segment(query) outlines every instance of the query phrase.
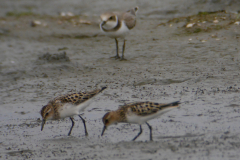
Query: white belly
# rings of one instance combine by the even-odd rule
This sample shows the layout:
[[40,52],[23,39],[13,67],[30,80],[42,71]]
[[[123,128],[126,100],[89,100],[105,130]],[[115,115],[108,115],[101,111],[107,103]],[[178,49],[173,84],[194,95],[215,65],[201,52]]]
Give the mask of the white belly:
[[64,104],[60,110],[59,111],[60,118],[63,118],[73,116],[77,114],[78,114],[78,112],[76,106],[73,105],[69,103],[68,104]]
[[131,112],[129,112],[126,116],[128,123],[141,124],[142,124],[150,120],[158,117],[171,110],[171,109],[175,109],[173,108],[166,108],[168,109],[160,110],[156,113],[148,115],[144,115],[144,116],[137,115]]
[[64,118],[76,115],[78,115],[83,111],[84,111],[85,108],[89,106],[92,101],[93,97],[92,99],[90,99],[86,101],[85,102],[78,105],[73,105],[70,103],[64,104],[60,110],[59,111],[60,118]]
[[123,21],[121,28],[118,29],[120,30],[110,32],[106,32],[102,30],[102,27],[101,30],[105,35],[106,35],[112,38],[123,38],[128,34],[129,30]]

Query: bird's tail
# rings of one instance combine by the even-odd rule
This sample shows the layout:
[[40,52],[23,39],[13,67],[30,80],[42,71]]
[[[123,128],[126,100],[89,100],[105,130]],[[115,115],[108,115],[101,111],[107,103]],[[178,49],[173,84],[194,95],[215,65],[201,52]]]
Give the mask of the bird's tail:
[[135,7],[127,11],[128,13],[129,11],[132,15],[136,16],[139,8],[138,6]]
[[98,92],[101,92],[107,88],[108,87],[102,87],[100,91]]
[[94,97],[107,88],[108,87],[102,87],[101,89],[97,89],[87,93],[82,99],[84,100],[83,102],[85,103],[80,103],[77,107],[79,108],[78,112],[82,111],[87,107],[89,106],[92,101],[93,101]]
[[161,105],[159,108],[159,109],[172,108],[178,107],[180,103],[180,101],[176,101],[171,103]]
[[88,92],[87,96],[86,94],[86,99],[92,98],[93,97],[100,93],[108,87],[102,87],[101,89],[97,89],[90,92]]

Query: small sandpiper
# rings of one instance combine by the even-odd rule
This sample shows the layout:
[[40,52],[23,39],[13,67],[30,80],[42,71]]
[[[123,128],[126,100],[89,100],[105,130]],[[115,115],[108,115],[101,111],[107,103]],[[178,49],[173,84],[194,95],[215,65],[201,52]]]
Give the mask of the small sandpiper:
[[147,121],[152,119],[158,117],[174,108],[178,107],[180,103],[179,101],[178,101],[166,104],[155,103],[151,102],[144,102],[130,103],[120,107],[119,108],[118,110],[106,113],[102,119],[104,125],[101,136],[102,136],[109,125],[120,123],[128,123],[139,124],[140,126],[140,131],[133,139],[133,141],[137,139],[141,134],[142,133],[142,129],[141,124],[146,123],[149,128],[150,132],[150,141],[152,141],[152,128],[147,122]]
[[108,36],[115,39],[116,45],[116,55],[114,58],[118,59],[120,58],[118,52],[118,42],[117,38],[121,38],[124,39],[123,41],[122,54],[121,60],[124,60],[125,42],[125,36],[127,35],[129,31],[135,27],[136,23],[136,16],[138,9],[137,5],[136,7],[133,8],[125,12],[109,12],[103,13],[100,17],[102,21],[100,24],[100,28],[102,32],[106,34]]
[[41,112],[42,120],[41,131],[43,130],[45,122],[48,120],[55,120],[62,119],[67,117],[71,117],[70,118],[72,125],[68,134],[69,137],[74,126],[74,121],[72,117],[72,116],[77,115],[80,117],[84,125],[85,132],[85,136],[89,135],[88,134],[86,126],[85,121],[80,114],[91,102],[93,97],[108,87],[102,87],[104,88],[94,90],[89,92],[81,92],[68,94],[57,97],[52,100],[49,101],[48,104],[42,107]]

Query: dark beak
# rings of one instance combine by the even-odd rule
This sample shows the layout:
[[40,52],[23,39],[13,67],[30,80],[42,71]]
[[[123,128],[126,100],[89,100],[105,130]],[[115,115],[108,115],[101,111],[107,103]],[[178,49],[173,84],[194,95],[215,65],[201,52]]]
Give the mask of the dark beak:
[[42,121],[41,130],[42,131],[44,127],[44,125],[46,121],[46,120],[43,119]]
[[103,136],[104,133],[107,128],[108,127],[104,126],[102,132],[101,136]]
[[104,26],[106,23],[106,21],[102,21],[101,26]]

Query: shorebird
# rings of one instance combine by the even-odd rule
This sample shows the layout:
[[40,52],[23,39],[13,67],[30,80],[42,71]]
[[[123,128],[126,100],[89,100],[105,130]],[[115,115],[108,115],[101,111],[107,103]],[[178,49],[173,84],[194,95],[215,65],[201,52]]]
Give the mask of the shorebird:
[[109,12],[103,13],[100,17],[102,22],[100,24],[100,30],[108,36],[115,39],[116,47],[116,56],[114,56],[114,58],[119,59],[120,57],[118,53],[118,38],[122,38],[123,40],[122,55],[121,60],[124,60],[125,42],[125,37],[128,33],[129,31],[135,27],[136,23],[136,16],[138,9],[137,5],[136,7],[133,8],[125,12]]
[[69,137],[74,126],[74,121],[72,117],[72,116],[77,115],[80,117],[84,125],[85,132],[85,136],[89,135],[88,134],[86,126],[85,121],[80,114],[91,102],[92,98],[102,91],[108,87],[102,87],[104,88],[94,90],[89,92],[81,92],[68,94],[57,97],[47,103],[47,105],[43,106],[40,113],[41,113],[42,119],[41,131],[43,130],[45,122],[48,120],[55,120],[62,119],[68,117],[69,117],[72,123],[72,125],[68,134]]
[[123,106],[120,106],[118,110],[109,112],[104,115],[102,119],[104,125],[101,136],[103,136],[104,133],[108,126],[119,123],[129,123],[138,124],[140,125],[140,132],[133,138],[133,142],[135,140],[141,135],[142,131],[142,127],[141,124],[146,123],[150,131],[150,141],[152,141],[152,128],[147,122],[147,121],[152,119],[158,117],[174,108],[178,107],[180,103],[179,101],[178,101],[166,104],[155,103],[153,102],[144,102],[130,103]]

